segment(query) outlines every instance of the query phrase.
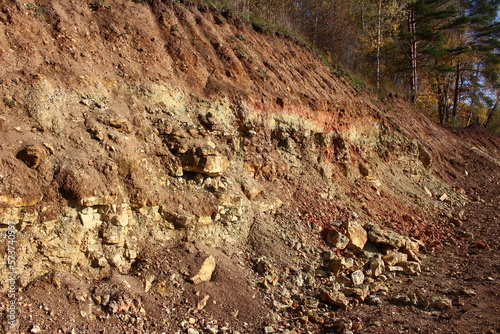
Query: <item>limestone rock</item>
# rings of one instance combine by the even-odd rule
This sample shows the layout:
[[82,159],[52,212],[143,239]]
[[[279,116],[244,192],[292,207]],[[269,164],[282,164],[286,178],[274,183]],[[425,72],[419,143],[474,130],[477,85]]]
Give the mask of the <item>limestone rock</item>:
[[392,252],[382,257],[383,261],[389,266],[393,266],[401,262],[404,262],[408,260],[408,255],[400,252]]
[[181,160],[184,172],[185,171],[195,172],[210,176],[220,176],[228,168],[229,164],[229,160],[218,152],[213,149],[209,148],[198,148],[187,152]]
[[376,277],[380,276],[384,271],[385,269],[385,264],[380,255],[381,254],[377,254],[377,255],[372,257],[370,261],[370,270],[371,276]]
[[263,189],[262,185],[257,182],[256,180],[252,179],[248,178],[250,179],[245,179],[241,181],[241,185],[243,192],[247,198],[251,200],[253,199],[263,191]]
[[346,236],[339,232],[334,230],[329,230],[326,236],[326,242],[330,244],[332,246],[339,249],[345,249],[349,243],[349,239]]
[[190,278],[190,281],[195,284],[197,284],[208,281],[210,280],[214,271],[216,266],[216,262],[214,257],[211,255],[205,259],[199,270],[197,274]]
[[347,248],[353,250],[361,250],[364,246],[367,241],[367,233],[365,229],[358,223],[354,221],[345,223],[343,226],[346,230],[346,234],[349,240]]
[[412,275],[416,275],[421,272],[421,267],[419,263],[418,262],[410,261],[405,261],[407,262],[403,262],[399,263],[399,267],[400,265],[403,269],[403,272],[406,274]]

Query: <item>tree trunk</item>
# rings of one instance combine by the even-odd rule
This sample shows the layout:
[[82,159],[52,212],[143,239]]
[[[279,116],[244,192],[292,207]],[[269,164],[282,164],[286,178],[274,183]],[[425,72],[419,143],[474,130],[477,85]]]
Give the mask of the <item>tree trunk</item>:
[[410,52],[411,72],[410,91],[412,104],[416,102],[418,87],[417,56],[417,48],[418,42],[416,36],[416,30],[415,11],[413,7],[410,7],[408,14],[408,26],[410,34]]
[[484,124],[484,127],[488,127],[488,126],[492,119],[494,114],[496,111],[498,104],[498,103],[500,99],[500,94],[497,93],[497,97],[496,98],[495,103],[491,109],[489,110],[487,119],[486,120]]
[[458,102],[460,90],[460,76],[461,74],[460,63],[457,63],[456,70],[455,87],[454,94],[454,98],[452,114],[452,118],[455,119],[457,115],[458,106]]

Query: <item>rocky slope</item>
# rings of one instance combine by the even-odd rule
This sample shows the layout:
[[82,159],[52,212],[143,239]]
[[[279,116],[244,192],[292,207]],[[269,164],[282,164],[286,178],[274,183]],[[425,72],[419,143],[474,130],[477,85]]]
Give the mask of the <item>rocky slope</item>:
[[[335,75],[301,43],[291,38],[268,32],[208,6],[166,1],[130,2],[41,1],[27,4],[14,0],[0,4],[1,108],[0,208],[3,252],[8,253],[8,233],[15,225],[16,325],[10,327],[7,316],[3,318],[6,331],[97,333],[152,332],[225,333],[275,331],[318,332],[325,329],[325,319],[330,319],[330,330],[349,330],[348,325],[334,322],[336,312],[366,301],[377,303],[377,294],[387,293],[386,281],[401,275],[415,275],[421,271],[422,253],[433,251],[443,240],[452,236],[453,226],[463,220],[462,205],[482,199],[459,184],[468,177],[467,158],[478,155],[498,167],[498,137],[493,137],[486,148],[475,141],[469,143],[430,122],[395,95],[381,99],[353,88],[345,77]],[[1,277],[9,277],[9,266],[0,266]],[[441,301],[427,307],[447,308],[447,300]],[[7,279],[0,282],[4,292],[12,286]]]

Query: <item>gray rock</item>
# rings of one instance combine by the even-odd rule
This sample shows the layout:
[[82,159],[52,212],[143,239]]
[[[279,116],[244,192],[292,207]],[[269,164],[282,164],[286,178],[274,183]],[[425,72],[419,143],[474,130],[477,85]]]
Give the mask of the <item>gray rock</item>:
[[349,239],[346,236],[339,232],[334,230],[330,230],[327,234],[326,238],[326,242],[330,244],[332,246],[339,249],[345,249],[349,243]]
[[353,283],[355,286],[363,284],[365,277],[364,273],[360,270],[356,270],[351,274],[351,278]]

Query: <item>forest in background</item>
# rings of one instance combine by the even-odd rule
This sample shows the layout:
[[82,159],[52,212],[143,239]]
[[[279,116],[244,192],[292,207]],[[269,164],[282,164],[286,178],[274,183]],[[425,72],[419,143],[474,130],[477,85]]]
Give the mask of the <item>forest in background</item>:
[[251,21],[254,27],[263,30],[282,30],[306,41],[332,69],[337,74],[350,76],[352,85],[356,88],[367,88],[382,97],[390,92],[406,96],[431,118],[443,125],[462,126],[481,124],[500,133],[500,52],[500,24],[497,18],[500,5],[500,0],[218,0],[207,2],[221,10]]

